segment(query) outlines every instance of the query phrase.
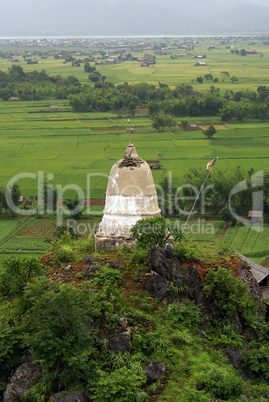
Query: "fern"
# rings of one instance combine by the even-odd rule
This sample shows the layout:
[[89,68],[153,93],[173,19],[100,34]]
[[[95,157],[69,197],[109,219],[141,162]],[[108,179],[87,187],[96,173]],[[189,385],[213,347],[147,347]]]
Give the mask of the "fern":
[[188,330],[178,330],[174,332],[172,336],[175,341],[189,345],[193,343],[193,339],[191,335]]
[[185,295],[187,291],[187,286],[183,286],[179,287],[177,286],[171,281],[172,282],[168,282],[170,288],[175,294],[180,295]]

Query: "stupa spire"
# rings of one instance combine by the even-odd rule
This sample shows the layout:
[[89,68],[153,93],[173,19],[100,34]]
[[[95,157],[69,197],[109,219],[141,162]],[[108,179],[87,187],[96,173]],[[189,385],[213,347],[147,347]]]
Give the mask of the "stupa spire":
[[129,140],[129,146],[133,145],[131,143],[131,132],[130,123],[130,119],[128,119],[128,126]]

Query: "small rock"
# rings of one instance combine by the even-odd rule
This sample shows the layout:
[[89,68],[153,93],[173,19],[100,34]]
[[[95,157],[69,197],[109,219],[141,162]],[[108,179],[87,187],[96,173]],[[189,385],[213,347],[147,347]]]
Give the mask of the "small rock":
[[112,269],[119,269],[121,267],[122,263],[120,259],[116,259],[116,260],[110,262],[109,265]]
[[127,327],[128,322],[127,318],[123,317],[119,319],[120,323],[123,327]]
[[58,393],[51,396],[49,400],[49,401],[66,402],[90,402],[92,401],[84,391],[75,391],[70,393],[69,393],[62,396],[61,397],[62,393]]
[[129,335],[127,337],[126,331],[122,332],[118,332],[115,334],[111,335],[109,341],[109,345],[110,349],[116,353],[124,353],[125,351],[129,351],[131,348],[130,342]]
[[67,274],[71,272],[72,270],[72,266],[71,265],[67,265],[64,269],[64,273]]
[[204,315],[204,321],[209,322],[210,322],[210,319],[208,315]]
[[201,330],[197,333],[202,336],[206,336],[207,335],[205,331]]
[[131,340],[131,333],[129,329],[127,329],[127,330],[122,332],[122,334],[125,338],[126,340],[130,342]]
[[153,382],[156,382],[160,377],[164,375],[166,370],[166,366],[162,363],[160,363],[158,364],[155,359],[151,359],[153,360],[150,360],[145,370],[147,378],[147,383],[149,384]]
[[95,258],[91,255],[86,255],[84,259],[85,264],[86,263],[88,263],[92,264],[95,260]]
[[10,381],[3,396],[3,402],[9,402],[14,399],[21,400],[21,397],[26,396],[27,392],[30,387],[30,383],[35,379],[40,379],[42,375],[41,365],[37,363],[27,362],[18,367],[15,372]]
[[86,275],[85,279],[88,280],[93,277],[95,273],[102,265],[100,264],[95,264],[97,265],[93,265],[89,267],[86,273]]

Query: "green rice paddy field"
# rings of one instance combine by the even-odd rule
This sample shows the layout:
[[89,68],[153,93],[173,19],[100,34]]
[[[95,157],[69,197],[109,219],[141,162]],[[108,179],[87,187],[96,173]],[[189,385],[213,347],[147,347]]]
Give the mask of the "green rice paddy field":
[[[87,113],[79,114],[73,113],[66,102],[60,101],[56,103],[60,106],[58,112],[50,112],[49,107],[50,102],[40,102],[0,101],[0,185],[5,186],[12,177],[19,174],[44,172],[45,177],[51,172],[54,177],[50,184],[64,186],[72,184],[80,186],[86,194],[87,174],[91,174],[90,191],[90,198],[103,198],[106,189],[107,179],[111,166],[122,157],[128,144],[127,125],[127,116],[110,113]],[[134,128],[133,141],[141,158],[148,160],[160,159],[164,169],[152,171],[157,184],[171,171],[175,185],[180,185],[182,176],[186,170],[193,167],[204,169],[208,161],[218,155],[218,168],[252,167],[256,170],[269,167],[269,123],[243,123],[223,125],[218,118],[192,120],[202,129],[195,131],[187,132],[177,128],[175,132],[158,132],[151,128],[152,120],[144,113],[137,113],[131,123]],[[26,198],[37,195],[37,181],[29,178],[19,180],[22,195]],[[206,140],[201,130],[213,122],[218,130],[213,139]]]

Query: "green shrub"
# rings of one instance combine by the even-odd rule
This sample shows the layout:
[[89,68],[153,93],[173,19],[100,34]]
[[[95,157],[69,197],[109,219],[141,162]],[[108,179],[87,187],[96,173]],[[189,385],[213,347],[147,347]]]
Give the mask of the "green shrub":
[[[93,253],[95,248],[95,242],[93,237],[90,237],[86,239],[82,239],[77,242],[77,246],[76,248],[79,253]],[[75,245],[76,247],[76,244]]]
[[227,319],[232,322],[234,321],[236,313],[239,311],[241,315],[247,324],[254,327],[258,326],[261,321],[257,313],[258,308],[254,300],[250,298],[247,292],[247,285],[241,283],[239,279],[233,276],[233,273],[229,270],[220,266],[217,271],[213,270],[210,270],[206,277],[204,288],[206,295],[213,295],[217,306],[217,310],[223,319]]
[[124,366],[110,373],[105,372],[100,370],[97,372],[99,379],[94,390],[94,399],[98,402],[131,402],[135,400],[135,395],[139,390],[142,385],[145,381],[144,377],[136,374],[131,370]]
[[70,262],[75,260],[75,257],[74,252],[72,247],[68,245],[61,245],[60,249],[57,252],[53,257],[53,261],[58,265],[62,264],[60,263],[65,263]]
[[11,294],[14,295],[23,293],[24,288],[33,278],[38,277],[44,274],[42,266],[37,258],[12,258],[14,257],[6,259],[3,263],[3,268],[0,274],[0,293],[3,295]]
[[196,306],[194,302],[189,300],[183,300],[182,302],[176,301],[168,305],[167,309],[167,313],[168,317],[180,323],[187,328],[196,330],[202,323],[203,320],[202,315],[202,310],[201,306]]
[[138,248],[147,250],[151,254],[156,248],[160,247],[164,247],[167,241],[171,234],[173,235],[174,239],[180,242],[184,238],[181,231],[174,225],[170,222],[166,220],[163,216],[157,216],[152,218],[142,219],[136,222],[136,224],[132,227],[130,231],[131,237],[137,241],[137,246]]
[[232,397],[239,396],[242,391],[242,388],[244,383],[242,378],[236,376],[234,372],[230,371],[226,368],[218,367],[214,367],[216,368],[210,370],[203,376],[202,380],[205,387],[205,391],[213,395],[217,398],[222,398],[226,400]]
[[98,270],[94,276],[94,282],[100,285],[111,286],[116,286],[122,283],[123,277],[122,279],[122,275],[119,270],[113,269],[106,266],[103,266]]
[[204,391],[199,391],[195,389],[190,387],[185,387],[187,388],[183,388],[179,396],[179,401],[186,402],[209,402],[213,399],[205,395]]
[[21,363],[22,349],[20,337],[20,329],[18,325],[19,319],[16,315],[13,304],[11,303],[7,303],[0,306],[0,361],[1,373],[2,375],[17,366]]
[[242,362],[243,367],[260,376],[261,376],[267,380],[269,379],[269,348],[267,345],[263,345],[255,342],[253,342],[250,347],[250,348],[242,357]]
[[175,341],[181,344],[188,344],[188,345],[193,343],[193,339],[189,331],[187,330],[177,330],[173,332],[172,337]]
[[193,240],[190,239],[186,240],[183,239],[180,243],[176,243],[175,246],[175,255],[180,258],[192,259],[202,261],[212,261],[216,260],[218,250],[210,247],[206,247]]
[[146,379],[145,374],[145,370],[143,366],[146,363],[147,359],[142,353],[132,353],[132,354],[128,352],[122,353],[116,353],[112,352],[110,356],[110,359],[113,363],[113,367],[114,369],[118,369],[124,366],[131,370],[133,372],[137,375],[143,377],[145,381]]
[[59,238],[61,239],[56,240],[51,242],[51,249],[52,251],[56,251],[60,249],[62,247],[60,246],[66,245],[73,246],[75,243],[75,241],[69,233],[64,232],[64,234]]
[[171,342],[171,341],[167,335],[164,331],[163,328],[161,328],[157,330],[156,331],[147,333],[146,338],[147,345],[148,345],[150,350],[154,350],[157,348],[163,349],[167,347]]
[[129,261],[130,264],[135,265],[144,264],[146,262],[147,258],[147,250],[135,249]]
[[78,379],[86,381],[92,374],[92,355],[94,351],[94,336],[84,323],[90,318],[91,306],[94,297],[86,287],[81,289],[68,284],[55,285],[51,285],[47,279],[43,279],[29,284],[25,290],[25,299],[28,309],[23,321],[23,332],[21,336],[23,344],[33,356],[35,360],[42,363],[43,369],[55,372],[55,381],[58,381],[60,386],[65,387],[72,384],[76,384]]

